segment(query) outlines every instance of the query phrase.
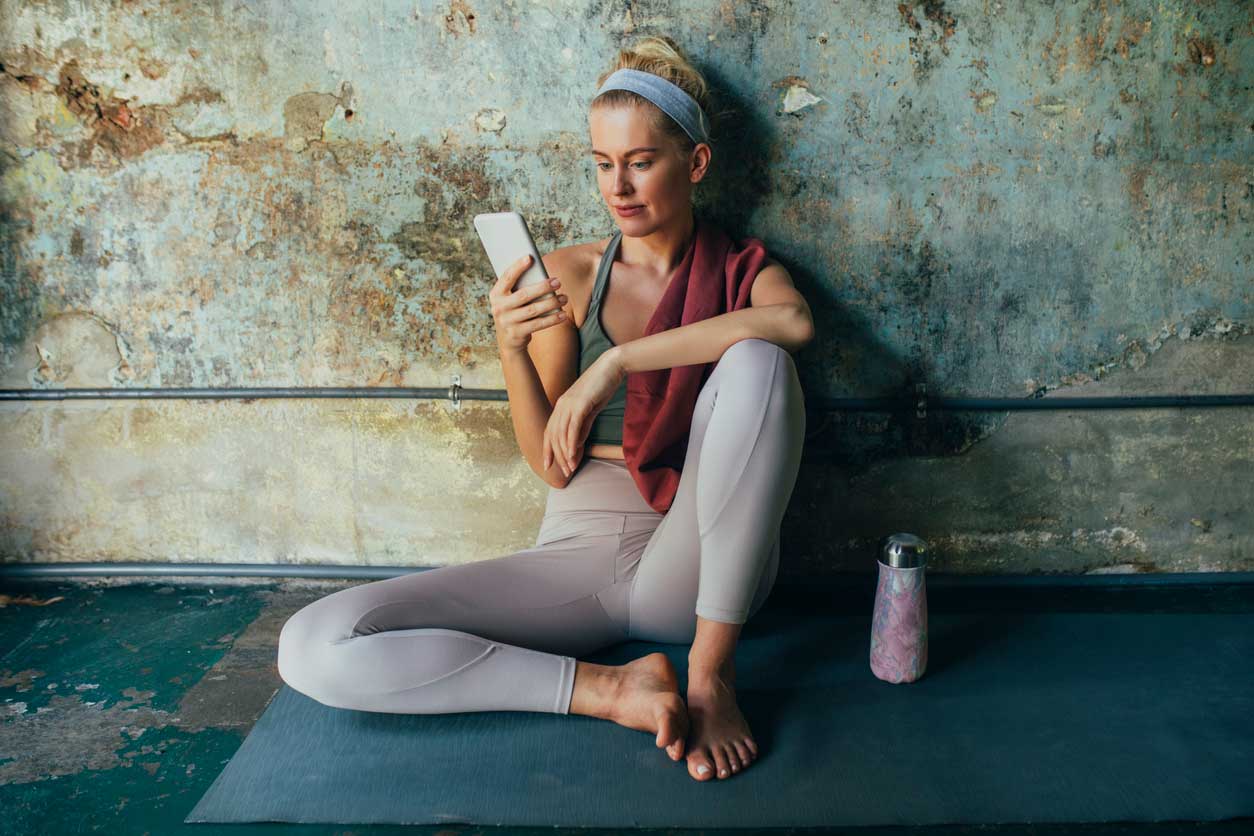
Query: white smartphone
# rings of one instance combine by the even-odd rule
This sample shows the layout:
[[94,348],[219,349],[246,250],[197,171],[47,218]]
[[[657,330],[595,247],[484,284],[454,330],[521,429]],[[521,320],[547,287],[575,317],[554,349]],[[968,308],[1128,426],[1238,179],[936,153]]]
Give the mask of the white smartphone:
[[[549,277],[523,217],[516,211],[479,214],[472,220],[498,279],[517,260],[527,254],[532,255],[533,261],[511,289],[515,290],[539,283],[548,283]],[[551,289],[547,294],[537,298],[542,299],[555,296]]]

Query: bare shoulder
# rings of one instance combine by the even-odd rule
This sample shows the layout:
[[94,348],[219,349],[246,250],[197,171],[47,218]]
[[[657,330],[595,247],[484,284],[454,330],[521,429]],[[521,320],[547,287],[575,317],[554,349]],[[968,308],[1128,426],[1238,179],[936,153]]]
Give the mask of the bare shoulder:
[[551,274],[564,270],[568,273],[583,273],[598,263],[611,239],[607,238],[573,244],[555,249],[541,257]]
[[607,237],[599,239],[558,248],[542,256],[542,260],[548,273],[559,278],[562,284],[561,290],[568,296],[567,310],[577,328],[581,325],[589,305],[596,269],[611,239]]
[[790,303],[795,304],[808,310],[808,306],[800,293],[795,286],[791,275],[783,264],[768,255],[767,262],[757,274],[750,289],[750,305],[756,307],[774,304]]

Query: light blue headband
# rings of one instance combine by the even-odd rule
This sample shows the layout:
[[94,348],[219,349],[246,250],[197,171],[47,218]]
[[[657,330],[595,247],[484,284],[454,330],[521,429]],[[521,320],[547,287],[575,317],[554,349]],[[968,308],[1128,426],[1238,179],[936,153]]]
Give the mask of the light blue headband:
[[653,103],[680,125],[695,143],[710,142],[707,117],[695,99],[677,85],[655,74],[627,68],[622,68],[612,73],[601,86],[596,96],[613,89],[623,89],[639,94]]

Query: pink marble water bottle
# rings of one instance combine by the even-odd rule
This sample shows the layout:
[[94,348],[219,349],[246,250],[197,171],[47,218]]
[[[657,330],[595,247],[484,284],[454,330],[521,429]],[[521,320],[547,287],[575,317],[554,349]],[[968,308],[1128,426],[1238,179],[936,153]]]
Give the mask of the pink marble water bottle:
[[878,581],[874,605],[870,652],[870,667],[877,678],[892,683],[912,682],[921,677],[926,669],[928,649],[927,630],[927,606],[925,582],[926,543],[914,535],[898,533],[883,539],[878,560]]

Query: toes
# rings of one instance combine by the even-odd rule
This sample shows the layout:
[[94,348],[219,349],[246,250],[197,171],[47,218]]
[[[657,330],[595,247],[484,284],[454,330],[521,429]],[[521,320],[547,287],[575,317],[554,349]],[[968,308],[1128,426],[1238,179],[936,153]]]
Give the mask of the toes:
[[688,728],[686,713],[668,713],[659,716],[659,730],[656,740],[658,747],[664,747],[668,754],[673,760],[677,760],[683,755]]
[[726,759],[733,774],[739,772],[743,765],[740,756],[731,743],[724,744],[724,750]]
[[740,762],[741,768],[748,766],[752,758],[746,745],[739,741],[733,741],[732,746],[735,750],[739,758]]
[[712,746],[717,775],[720,778],[725,778],[731,776],[731,771],[724,751],[722,746]]
[[669,714],[662,714],[659,719],[658,730],[655,740],[656,745],[660,748],[668,747],[674,743],[677,737],[675,725]]
[[703,752],[694,752],[688,759],[689,771],[691,776],[700,781],[709,780],[714,777],[714,771],[707,755]]
[[758,755],[758,748],[756,742],[751,738],[744,738],[744,745],[749,751],[753,758],[756,759]]
[[673,760],[677,760],[683,751],[683,743],[688,731],[688,720],[685,707],[676,693],[674,703],[656,707],[654,716],[657,727],[657,733],[655,737],[655,743],[657,747],[664,748]]

